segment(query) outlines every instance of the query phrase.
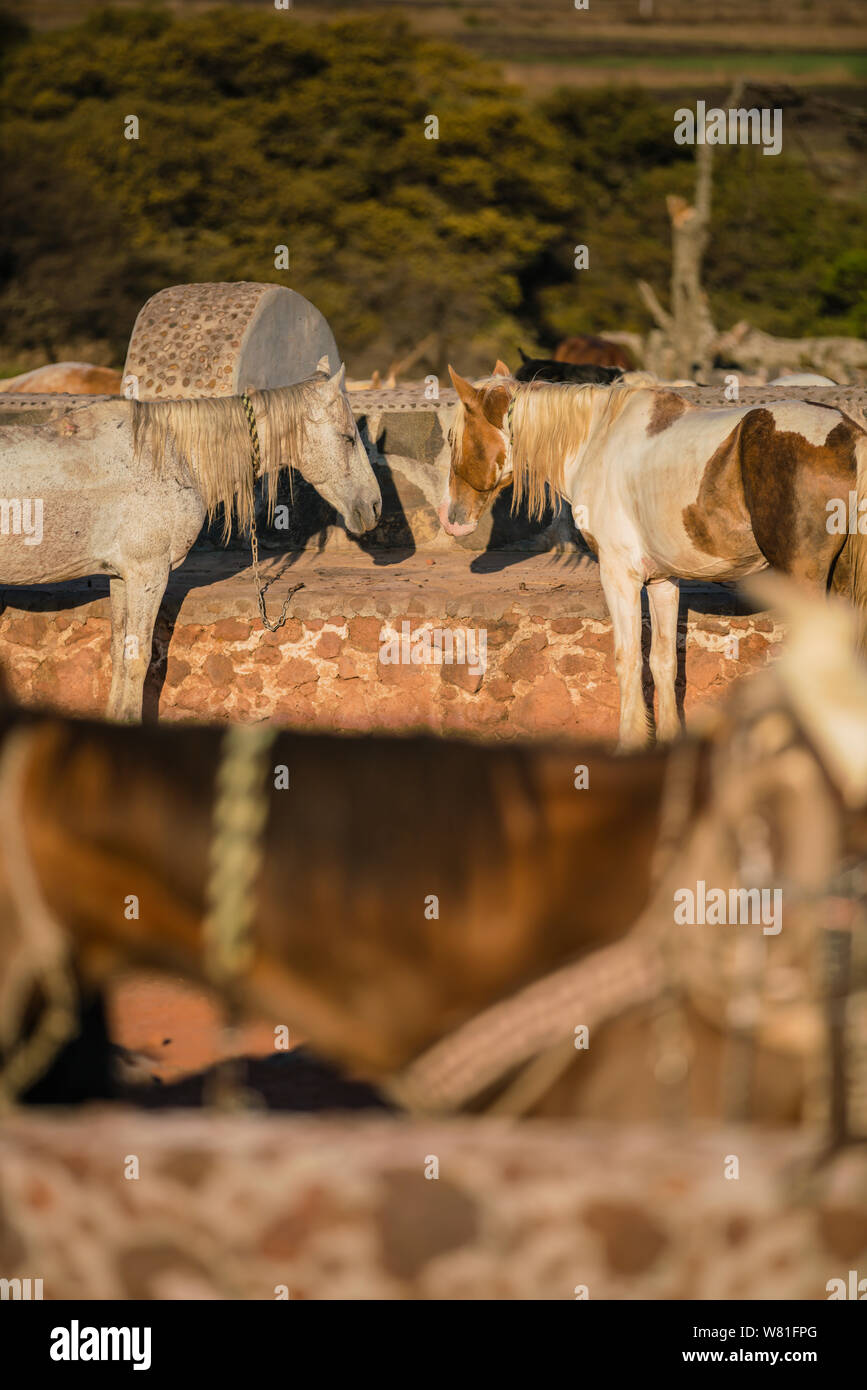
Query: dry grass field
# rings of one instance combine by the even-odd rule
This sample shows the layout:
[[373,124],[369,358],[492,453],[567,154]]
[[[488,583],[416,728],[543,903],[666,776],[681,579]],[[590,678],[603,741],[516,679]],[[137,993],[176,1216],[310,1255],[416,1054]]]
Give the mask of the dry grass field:
[[[343,0],[295,0],[286,22],[316,23],[357,15],[402,15],[431,36],[455,42],[502,65],[507,77],[537,93],[561,85],[600,85],[623,82],[664,89],[724,84],[745,70],[753,80],[784,81],[797,85],[854,86],[867,77],[867,10],[859,0],[652,0],[652,17],[642,17],[639,0],[592,0],[588,10],[576,10],[571,0]],[[75,22],[97,6],[92,0],[6,0],[6,7],[35,27],[58,27]],[[213,0],[166,0],[166,9],[191,16],[215,7]],[[273,12],[272,0],[235,0],[230,9]],[[139,0],[114,0],[116,9],[135,8]]]

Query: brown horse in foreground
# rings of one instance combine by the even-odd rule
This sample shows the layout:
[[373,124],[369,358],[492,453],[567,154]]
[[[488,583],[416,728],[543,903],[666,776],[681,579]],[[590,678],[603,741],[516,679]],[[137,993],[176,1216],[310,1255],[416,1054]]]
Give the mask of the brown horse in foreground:
[[[836,870],[867,858],[867,676],[841,644],[834,625],[843,614],[822,606],[787,655],[750,684],[709,734],[692,743],[622,758],[571,745],[487,746],[428,738],[344,738],[283,732],[274,746],[252,963],[230,992],[245,1013],[267,1017],[361,1076],[393,1077],[444,1035],[536,980],[623,939],[649,905],[654,863],[666,841],[674,852],[657,922],[677,968],[673,982],[689,1037],[688,1104],[694,1114],[718,1114],[727,1055],[725,965],[731,941],[749,936],[779,976],[798,981],[792,1012],[755,1028],[752,1113],[776,1121],[794,1118],[803,1104],[804,1072],[817,1045],[802,1008],[814,935],[803,929],[810,895],[827,896]],[[102,988],[116,970],[138,964],[205,981],[209,975],[202,934],[215,781],[223,731],[216,728],[128,728],[6,710],[0,721],[0,758],[23,729],[25,755],[19,787],[23,853],[12,869],[21,883],[29,860],[37,895],[68,934],[77,981],[86,998]],[[661,1042],[659,990],[633,1007],[614,1009],[541,1107],[550,1113],[636,1118],[656,1113],[662,1081],[686,1059]],[[785,889],[786,919],[780,935],[766,935],[760,926],[676,926],[670,886],[737,883],[745,880]],[[12,981],[22,998],[21,924],[10,904],[8,870],[11,785],[1,762],[0,1017],[9,1051]],[[586,1022],[578,994],[564,1037]],[[24,996],[32,1018],[38,986]]]

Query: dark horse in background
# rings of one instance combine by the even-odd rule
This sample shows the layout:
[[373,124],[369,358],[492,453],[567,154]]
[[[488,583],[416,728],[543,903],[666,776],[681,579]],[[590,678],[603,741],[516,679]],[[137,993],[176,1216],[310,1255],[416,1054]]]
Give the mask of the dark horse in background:
[[[522,364],[515,374],[515,379],[524,382],[539,380],[552,384],[562,384],[566,383],[581,384],[609,385],[621,378],[624,371],[618,367],[608,367],[589,364],[576,364],[550,359],[529,357],[519,348]],[[509,369],[499,360],[494,373],[509,375]]]
[[559,343],[554,354],[554,359],[559,362],[579,364],[589,364],[608,367],[618,367],[627,371],[635,371],[636,365],[629,352],[622,346],[597,336],[588,334],[569,337]]

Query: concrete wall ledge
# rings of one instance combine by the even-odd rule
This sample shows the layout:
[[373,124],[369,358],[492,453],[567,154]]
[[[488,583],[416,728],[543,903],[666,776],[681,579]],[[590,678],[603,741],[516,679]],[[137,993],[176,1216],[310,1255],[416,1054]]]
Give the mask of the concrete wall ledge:
[[[7,1117],[0,1140],[0,1203],[4,1278],[41,1277],[44,1299],[275,1299],[281,1286],[291,1299],[786,1299],[827,1299],[829,1281],[866,1267],[867,1253],[867,1154],[853,1147],[807,1177],[816,1147],[804,1134],[726,1128],[650,1130],[459,1119],[451,1123],[185,1114],[152,1116],[124,1109],[89,1109],[69,1115]],[[124,1180],[126,1154],[140,1157],[141,1180]],[[726,1155],[739,1155],[740,1181],[725,1180]],[[428,1154],[438,1158],[438,1178],[427,1180]]]

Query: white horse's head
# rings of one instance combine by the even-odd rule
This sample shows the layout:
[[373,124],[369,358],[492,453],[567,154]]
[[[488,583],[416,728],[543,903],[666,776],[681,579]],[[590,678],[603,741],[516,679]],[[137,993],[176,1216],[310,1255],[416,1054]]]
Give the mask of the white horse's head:
[[332,377],[321,371],[320,376],[309,396],[310,414],[307,421],[307,444],[298,463],[299,470],[325,501],[341,514],[349,532],[355,535],[364,534],[375,527],[381,514],[382,501],[380,489],[361,439],[345,388],[345,365]]

